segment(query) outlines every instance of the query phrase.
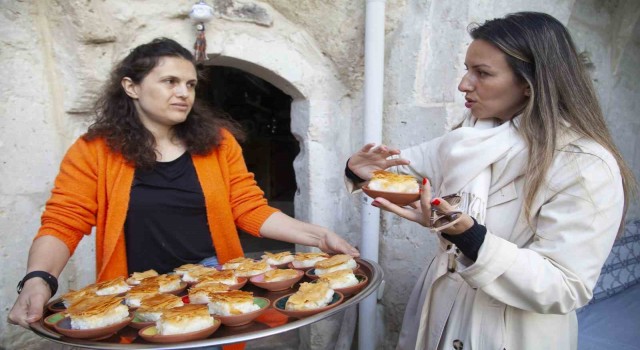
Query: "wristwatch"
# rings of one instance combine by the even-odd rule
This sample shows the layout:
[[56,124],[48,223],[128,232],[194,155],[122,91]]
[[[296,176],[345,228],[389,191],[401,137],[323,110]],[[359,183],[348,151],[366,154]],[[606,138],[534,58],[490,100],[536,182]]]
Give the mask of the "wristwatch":
[[43,279],[47,283],[50,288],[51,292],[51,296],[55,295],[57,291],[58,287],[58,282],[56,277],[47,272],[43,271],[33,271],[26,274],[22,280],[18,283],[17,288],[17,293],[20,294],[25,282],[30,279],[35,277],[39,277]]

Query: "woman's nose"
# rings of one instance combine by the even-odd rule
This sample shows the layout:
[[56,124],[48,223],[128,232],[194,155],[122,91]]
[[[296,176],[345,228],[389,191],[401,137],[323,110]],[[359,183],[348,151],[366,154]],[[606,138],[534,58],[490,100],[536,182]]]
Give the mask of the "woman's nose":
[[188,96],[188,89],[186,86],[182,85],[179,85],[175,87],[175,94],[180,97],[184,97]]
[[458,90],[461,92],[467,92],[472,90],[472,84],[468,76],[468,73],[466,73],[462,78],[458,86]]

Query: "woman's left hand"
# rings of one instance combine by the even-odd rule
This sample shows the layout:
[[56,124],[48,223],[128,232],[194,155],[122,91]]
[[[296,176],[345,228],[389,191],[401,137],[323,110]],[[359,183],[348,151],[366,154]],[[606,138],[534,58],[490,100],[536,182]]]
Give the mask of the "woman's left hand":
[[318,243],[318,248],[327,253],[332,254],[347,254],[357,258],[360,254],[359,251],[344,239],[335,233],[331,231],[327,230],[324,236]]
[[[455,211],[446,201],[436,197],[432,202],[429,181],[424,177],[420,195],[420,200],[410,205],[410,208],[396,205],[381,197],[375,199],[371,205],[393,213],[401,217],[419,224],[425,227],[431,227],[431,212],[432,206],[436,207],[439,211],[446,212]],[[461,213],[462,217],[457,223],[441,232],[453,235],[461,234],[474,225],[473,219],[465,213]]]

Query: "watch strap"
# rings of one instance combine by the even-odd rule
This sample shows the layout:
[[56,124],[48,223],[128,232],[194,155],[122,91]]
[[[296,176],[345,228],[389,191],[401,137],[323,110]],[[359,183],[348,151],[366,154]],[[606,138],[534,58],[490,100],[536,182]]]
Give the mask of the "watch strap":
[[56,277],[45,271],[33,271],[26,274],[22,280],[18,283],[17,290],[18,294],[20,294],[25,282],[30,279],[35,277],[39,277],[43,279],[48,285],[51,291],[51,296],[55,295],[57,291],[58,287],[58,281]]

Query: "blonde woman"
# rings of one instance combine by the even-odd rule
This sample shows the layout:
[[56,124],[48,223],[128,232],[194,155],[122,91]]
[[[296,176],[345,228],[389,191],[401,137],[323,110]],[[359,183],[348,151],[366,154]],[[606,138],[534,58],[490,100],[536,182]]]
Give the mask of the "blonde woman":
[[[408,302],[397,349],[577,349],[577,324],[575,310],[588,302],[602,266],[622,225],[626,206],[637,185],[609,134],[590,79],[566,28],[548,14],[524,12],[489,21],[470,30],[473,40],[466,53],[465,64],[467,71],[457,88],[465,95],[465,105],[470,112],[459,127],[432,141],[401,151],[385,146],[366,145],[348,160],[346,173],[355,185],[370,178],[373,171],[396,166],[397,171],[421,178],[423,185],[420,203],[413,208],[397,206],[382,198],[375,199],[373,205],[430,228],[439,234],[441,250],[432,262],[427,262]],[[458,203],[450,203],[442,197],[458,193]]]

